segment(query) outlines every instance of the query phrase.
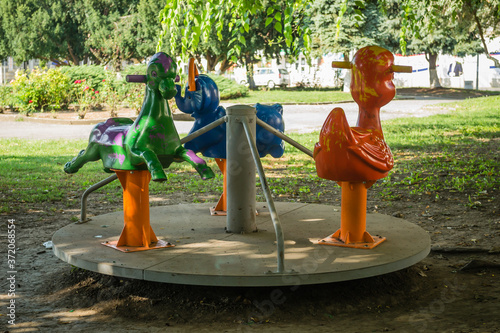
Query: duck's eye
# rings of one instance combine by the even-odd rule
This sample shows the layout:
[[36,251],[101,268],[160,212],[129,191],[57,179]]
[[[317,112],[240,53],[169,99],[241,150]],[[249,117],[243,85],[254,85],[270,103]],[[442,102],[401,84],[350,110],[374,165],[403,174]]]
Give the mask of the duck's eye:
[[152,77],[156,78],[157,76],[157,72],[156,71],[152,71],[151,74]]

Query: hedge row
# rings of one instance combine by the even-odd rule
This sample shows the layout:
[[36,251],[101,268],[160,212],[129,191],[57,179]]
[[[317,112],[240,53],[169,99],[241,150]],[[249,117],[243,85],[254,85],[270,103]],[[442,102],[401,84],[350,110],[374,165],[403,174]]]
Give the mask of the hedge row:
[[[104,104],[108,105],[112,110],[116,110],[119,105],[126,105],[139,111],[144,95],[144,86],[139,84],[130,84],[125,81],[126,75],[135,74],[142,74],[146,72],[146,64],[127,66],[121,73],[114,73],[107,70],[101,65],[63,67],[55,69],[35,69],[30,72],[17,72],[15,78],[10,84],[0,86],[0,112],[8,107],[16,109],[25,114],[50,110],[67,109],[70,104],[77,104],[81,109],[86,110],[98,107]],[[217,84],[219,88],[221,99],[237,98],[248,94],[248,88],[224,77],[216,75],[209,75]]]

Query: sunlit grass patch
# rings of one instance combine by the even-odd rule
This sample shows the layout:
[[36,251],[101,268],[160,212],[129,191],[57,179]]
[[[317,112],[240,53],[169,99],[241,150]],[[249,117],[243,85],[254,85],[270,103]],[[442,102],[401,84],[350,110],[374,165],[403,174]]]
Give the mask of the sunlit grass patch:
[[[500,187],[499,179],[500,169],[500,117],[497,107],[500,103],[500,97],[490,97],[464,101],[456,104],[452,113],[424,118],[403,118],[383,122],[384,135],[394,154],[395,165],[388,177],[378,181],[370,191],[380,199],[390,201],[416,195],[430,195],[438,200],[445,193],[459,193],[468,198],[471,203],[470,207],[477,206],[477,198],[493,200]],[[83,190],[110,175],[103,172],[101,161],[88,163],[76,174],[66,174],[63,170],[63,165],[88,145],[85,140],[42,140],[0,139],[0,213],[4,214],[23,209],[23,205],[29,203],[62,203],[69,207],[76,208]],[[262,159],[271,190],[276,199],[286,201],[326,202],[330,203],[338,199],[339,187],[335,182],[319,178],[316,173],[315,163],[312,158],[286,143],[285,155],[278,159],[267,157]],[[182,197],[189,202],[215,202],[222,191],[222,174],[217,171],[214,179],[203,181],[187,163],[175,164],[167,169],[168,181],[161,183],[151,182],[150,194],[157,197]],[[103,203],[118,203],[121,199],[121,187],[118,181],[99,189]],[[289,136],[312,151],[319,137],[319,132],[303,134],[293,133]],[[219,170],[212,159],[207,159],[212,169]],[[257,199],[265,200],[260,193]]]

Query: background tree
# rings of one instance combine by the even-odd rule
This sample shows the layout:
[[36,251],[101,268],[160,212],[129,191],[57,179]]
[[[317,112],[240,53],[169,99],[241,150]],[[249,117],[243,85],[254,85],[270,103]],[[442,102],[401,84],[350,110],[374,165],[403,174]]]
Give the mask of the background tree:
[[[377,1],[355,1],[355,5],[347,6],[346,0],[317,0],[311,5],[309,13],[313,22],[311,29],[311,33],[313,41],[313,52],[317,55],[321,55],[328,52],[343,53],[345,58],[348,59],[349,52],[363,47],[369,45],[378,45],[386,48],[394,52],[398,49],[399,45],[393,33],[391,35],[390,25],[386,22],[389,18],[379,8],[380,3]],[[386,12],[392,8],[388,6],[391,1],[386,1],[384,7]],[[341,20],[341,29],[339,30],[337,24]]]
[[201,56],[204,56],[207,62],[206,72],[211,72],[215,70],[216,66],[220,63],[220,72],[224,72],[236,63],[227,56],[231,48],[227,42],[232,37],[228,27],[231,18],[230,14],[223,17],[224,21],[223,29],[219,32],[222,36],[222,40],[220,40],[216,37],[217,33],[215,26],[211,27],[210,33],[207,38],[202,37],[199,46],[199,50],[196,55],[199,62],[201,61]]
[[128,60],[134,58],[142,59],[154,53],[156,48],[158,32],[161,27],[158,15],[163,6],[152,0],[44,0],[40,1],[28,0],[11,1],[5,0],[0,0],[0,34],[1,40],[0,48],[14,57],[17,63],[36,58],[62,65],[72,64],[77,65],[83,60],[89,59],[97,63],[110,64],[118,67],[122,60]]
[[5,38],[9,45],[8,49],[17,63],[36,58],[48,61],[52,61],[60,65],[70,62],[77,65],[85,53],[81,31],[76,12],[78,0],[63,1],[59,0],[46,1],[24,0],[15,1],[1,0],[0,5],[0,14]]
[[136,27],[134,17],[139,0],[84,0],[81,13],[83,13],[82,26],[86,36],[85,45],[93,55],[95,60],[99,64],[109,64],[113,66],[115,70],[119,70],[123,60],[130,60],[136,56]]
[[492,56],[490,55],[486,40],[488,38],[492,39],[500,35],[500,1],[488,0],[463,0],[458,2],[459,6],[461,1],[463,5],[458,8],[462,10],[455,10],[454,14],[460,17],[458,19],[462,27],[469,27],[468,32],[474,34],[479,37],[483,47],[483,51],[488,59],[494,62],[496,67],[500,69],[500,61]]
[[0,61],[2,61],[8,57],[10,55],[9,44],[6,37],[5,32],[3,29],[2,19],[2,15],[0,15]]
[[410,53],[424,53],[429,63],[429,69],[430,87],[433,88],[441,87],[436,68],[437,57],[440,53],[460,56],[474,54],[480,51],[479,41],[474,35],[470,33],[465,25],[454,18],[452,13],[447,6],[447,1],[435,1],[428,3],[424,2],[416,3],[412,10],[412,21],[419,22],[418,28],[414,27],[409,33],[409,37],[408,49]]
[[[262,15],[266,15],[265,26],[271,25],[281,35],[286,46],[296,54],[302,51],[308,54],[310,41],[308,28],[296,23],[295,35],[303,38],[300,42],[295,38],[293,24],[302,18],[303,14],[311,0],[258,0],[254,1],[242,0],[237,0],[213,2],[203,2],[199,0],[170,0],[166,5],[161,14],[162,20],[162,37],[170,34],[169,44],[175,49],[178,35],[182,36],[181,41],[181,54],[185,60],[189,55],[195,53],[202,39],[207,40],[210,35],[212,27],[215,27],[218,39],[223,40],[222,31],[224,27],[224,17],[229,14],[231,18],[227,25],[232,37],[227,42],[231,49],[229,55],[234,62],[241,54],[241,50],[246,44],[244,33],[249,33],[251,26],[254,30],[256,25],[250,25],[251,16]],[[162,38],[160,38],[158,49],[162,48]],[[304,46],[299,49],[299,45]]]
[[[252,89],[256,87],[253,82],[253,65],[261,59],[258,53],[270,58],[280,58],[282,51],[291,56],[299,52],[304,42],[299,33],[304,30],[305,16],[305,10],[297,11],[284,28],[280,23],[284,21],[285,13],[290,11],[285,0],[279,0],[275,2],[266,2],[264,9],[244,14],[245,20],[237,29],[234,19],[234,13],[225,13],[225,15],[217,15],[220,19],[204,33],[200,34],[195,48],[192,39],[200,32],[196,22],[202,21],[206,14],[200,7],[192,12],[184,11],[178,21],[180,25],[168,28],[169,38],[169,46],[178,48],[183,56],[192,56],[200,60],[202,55],[207,61],[207,71],[212,71],[219,62],[221,73],[234,64],[239,63],[247,69],[247,81]],[[189,17],[194,17],[194,23],[189,21]],[[290,39],[285,38],[285,34],[290,34]],[[160,49],[165,46],[161,43]]]
[[[158,37],[161,30],[160,13],[164,7],[164,3],[162,1],[152,0],[140,0],[137,8],[137,12],[134,16],[134,23],[136,26],[136,32],[135,36],[136,44],[136,50],[135,54],[137,59],[141,61],[155,53],[158,42]],[[164,40],[163,44],[164,46],[162,50],[167,53],[171,53],[168,43]]]

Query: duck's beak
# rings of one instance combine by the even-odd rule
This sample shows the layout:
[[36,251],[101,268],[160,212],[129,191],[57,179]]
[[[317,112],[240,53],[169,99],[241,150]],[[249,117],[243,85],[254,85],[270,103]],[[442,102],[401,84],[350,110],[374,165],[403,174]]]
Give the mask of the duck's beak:
[[394,65],[391,66],[391,70],[394,74],[395,72],[404,73],[412,73],[412,66]]
[[195,59],[194,58],[190,58],[189,60],[188,75],[188,90],[191,91],[196,91],[196,88],[195,77],[199,75],[198,70],[194,62],[195,62]]

